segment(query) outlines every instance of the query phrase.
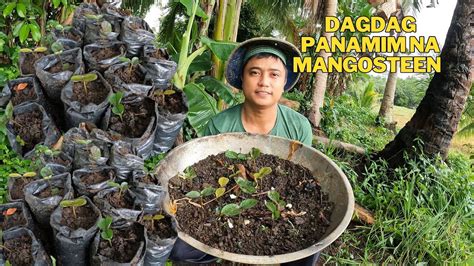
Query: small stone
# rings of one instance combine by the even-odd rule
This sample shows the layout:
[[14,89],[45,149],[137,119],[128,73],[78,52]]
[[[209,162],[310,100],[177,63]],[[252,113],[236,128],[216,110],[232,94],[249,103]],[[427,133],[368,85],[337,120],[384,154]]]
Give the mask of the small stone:
[[292,208],[292,204],[290,203],[289,203],[285,206],[290,209]]
[[233,229],[232,228],[234,227],[230,219],[227,220],[229,228]]
[[244,225],[248,225],[250,222],[250,220],[246,220],[248,219],[244,220]]
[[236,195],[232,194],[229,195],[231,199],[235,199],[238,197]]

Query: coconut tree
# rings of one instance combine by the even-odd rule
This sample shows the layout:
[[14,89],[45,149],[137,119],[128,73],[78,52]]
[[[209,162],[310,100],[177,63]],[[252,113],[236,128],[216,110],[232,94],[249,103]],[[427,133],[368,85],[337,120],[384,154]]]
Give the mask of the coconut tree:
[[472,29],[473,19],[471,15],[472,7],[470,0],[458,0],[441,54],[441,72],[435,74],[429,85],[425,95],[412,118],[400,131],[392,142],[379,152],[378,156],[387,160],[392,167],[402,165],[405,161],[405,154],[415,156],[415,149],[420,146],[425,154],[432,156],[439,154],[445,159],[450,143],[459,123],[471,87],[473,74],[471,57],[472,51]]

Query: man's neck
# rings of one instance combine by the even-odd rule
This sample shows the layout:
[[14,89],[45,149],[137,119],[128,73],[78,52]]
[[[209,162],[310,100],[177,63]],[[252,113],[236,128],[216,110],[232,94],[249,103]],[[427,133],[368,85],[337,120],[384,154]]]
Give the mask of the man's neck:
[[244,128],[247,132],[257,134],[269,134],[275,125],[277,117],[278,109],[278,105],[273,106],[264,108],[259,108],[252,105],[244,102],[242,106],[241,120]]

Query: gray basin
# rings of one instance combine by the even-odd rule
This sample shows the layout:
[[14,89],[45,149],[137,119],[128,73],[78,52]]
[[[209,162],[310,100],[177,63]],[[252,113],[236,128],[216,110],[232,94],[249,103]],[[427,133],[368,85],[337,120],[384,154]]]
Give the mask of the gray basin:
[[[354,210],[354,199],[352,189],[346,176],[334,162],[316,149],[303,145],[294,152],[289,160],[308,168],[320,182],[323,191],[329,195],[329,200],[334,203],[335,208],[330,219],[331,223],[322,239],[313,245],[299,251],[285,254],[270,256],[260,256],[231,253],[204,244],[178,229],[178,235],[181,239],[199,250],[220,258],[231,261],[250,264],[273,264],[294,261],[311,255],[322,250],[338,238],[348,226]],[[162,181],[163,186],[167,189],[169,179],[183,172],[185,168],[209,156],[230,150],[247,153],[254,147],[260,149],[262,153],[271,154],[287,160],[294,142],[283,138],[272,136],[256,135],[245,133],[227,133],[214,136],[205,137],[192,140],[172,150],[156,169],[156,173]],[[165,199],[164,208],[169,213],[169,199],[168,194]]]

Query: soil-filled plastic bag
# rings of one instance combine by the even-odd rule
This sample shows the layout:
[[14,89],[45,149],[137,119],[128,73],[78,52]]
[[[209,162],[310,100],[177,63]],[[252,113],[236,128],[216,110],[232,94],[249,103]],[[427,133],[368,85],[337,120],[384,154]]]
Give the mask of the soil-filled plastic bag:
[[51,33],[52,39],[56,42],[60,42],[63,46],[64,50],[67,50],[72,49],[78,47],[82,47],[83,40],[83,33],[79,30],[73,27],[65,27],[61,29],[54,29]]
[[148,24],[142,19],[137,17],[130,16],[124,19],[122,23],[120,39],[126,43],[127,43],[127,52],[128,56],[139,56],[142,50],[144,45],[154,42],[155,36]]
[[107,240],[101,239],[99,232],[95,237],[91,247],[91,266],[106,265],[125,266],[129,265],[140,266],[144,265],[145,254],[146,250],[147,242],[146,234],[143,226],[140,223],[132,222],[117,221],[111,224],[111,228],[113,232],[112,247]]
[[136,211],[134,201],[135,196],[130,189],[124,189],[123,191],[119,188],[115,187],[113,188],[105,189],[101,191],[94,196],[93,200],[96,205],[101,211],[104,216],[110,215],[114,220],[124,219],[130,221],[136,221],[141,213],[141,210],[137,210]]
[[60,133],[56,126],[52,120],[41,105],[31,102],[13,108],[13,118],[7,123],[7,135],[10,145],[15,152],[24,157],[28,157],[29,153],[33,152],[34,147],[38,144],[49,146],[53,145],[60,138]]
[[117,177],[120,182],[124,181],[128,182],[131,180],[133,169],[140,169],[144,168],[144,159],[136,155],[133,149],[132,144],[127,142],[121,141],[116,141],[112,147],[111,152],[111,156],[110,163],[117,171]]
[[187,114],[188,109],[186,95],[180,90],[175,88],[173,89],[169,89],[165,87],[167,89],[162,89],[158,88],[151,93],[152,99],[156,101],[158,105],[157,122],[157,128],[154,143],[153,154],[165,153],[172,148],[181,129]]
[[23,202],[25,197],[24,194],[24,187],[31,182],[40,178],[40,174],[33,172],[32,171],[30,176],[29,174],[31,173],[26,173],[20,176],[15,177],[11,176],[8,179],[7,186],[8,190],[7,199],[8,202]]
[[171,80],[175,73],[177,68],[177,64],[173,61],[169,60],[158,59],[152,58],[144,58],[144,64],[146,71],[146,75],[145,77],[146,83],[150,83],[156,86],[163,86],[171,83]]
[[151,173],[146,173],[142,170],[133,170],[132,185],[133,183],[132,190],[135,196],[135,204],[145,211],[148,212],[153,212],[159,210],[162,206],[163,200],[166,194],[166,190],[159,184],[159,180]]
[[84,74],[84,65],[82,59],[82,51],[79,47],[74,49],[68,50],[58,54],[49,55],[42,58],[36,62],[35,67],[36,73],[46,93],[51,100],[55,102],[60,102],[61,91],[73,75]]
[[105,43],[109,42],[116,41],[119,35],[119,32],[114,32],[114,28],[112,24],[103,17],[103,15],[100,15],[96,17],[86,17],[85,23],[85,27],[84,38],[83,40],[85,45],[93,43],[101,43],[99,42]]
[[74,193],[71,182],[71,177],[70,173],[64,173],[57,176],[46,179],[34,181],[24,187],[25,199],[29,206],[36,220],[40,225],[45,226],[49,225],[51,213],[52,213],[63,199],[70,199],[74,197]]
[[177,239],[177,234],[175,228],[176,224],[173,218],[167,215],[163,215],[164,211],[159,210],[144,214],[140,219],[140,223],[144,224],[147,234],[147,247],[145,259],[145,265],[164,266]]
[[[52,265],[50,258],[44,249],[41,243],[35,236],[33,232],[26,228],[19,228],[14,230],[10,230],[3,233],[3,247],[0,252],[0,265],[5,265],[8,259],[11,265],[23,265],[46,266]],[[27,255],[21,251],[28,250],[28,246],[31,251]]]
[[35,102],[41,105],[46,108],[47,104],[41,87],[39,83],[35,77],[24,77],[8,81],[0,93],[0,107],[5,107],[11,99],[13,106],[18,106],[24,104],[28,102]]
[[145,80],[146,75],[146,71],[145,67],[140,64],[132,67],[130,63],[124,62],[126,63],[115,64],[105,71],[104,75],[108,82],[111,84],[115,91],[122,91],[126,93],[131,93],[139,95],[146,96],[152,88],[151,83],[147,84]]
[[105,19],[112,24],[113,30],[115,32],[121,32],[121,25],[124,19],[127,17],[131,15],[130,11],[117,7],[112,3],[105,3],[101,8],[102,13]]
[[46,154],[42,154],[38,157],[41,163],[42,168],[49,168],[46,171],[50,172],[52,175],[56,175],[71,171],[73,159],[67,154],[63,152],[59,152],[59,154],[50,155]]
[[76,127],[83,122],[90,122],[99,125],[102,118],[109,104],[108,99],[112,92],[112,88],[99,72],[94,71],[89,74],[96,74],[98,79],[87,83],[87,92],[84,88],[84,84],[81,82],[74,82],[71,80],[67,83],[61,93],[61,101],[63,102],[65,111],[66,122],[67,128]]
[[73,19],[73,27],[84,33],[85,32],[86,18],[89,15],[97,15],[101,13],[99,7],[95,4],[82,3],[75,9]]
[[102,129],[107,131],[116,140],[120,139],[126,142],[131,143],[135,153],[138,156],[145,159],[151,155],[153,148],[154,139],[156,128],[156,115],[157,110],[156,103],[152,100],[150,98],[137,95],[126,95],[122,101],[125,110],[123,114],[122,118],[112,113],[111,107],[109,107],[104,117],[102,125]]
[[43,47],[39,48],[45,51],[30,51],[24,52],[20,51],[19,56],[19,67],[21,75],[22,76],[34,76],[36,73],[34,66],[35,62],[47,55],[47,48]]
[[0,228],[2,231],[13,230],[20,227],[29,228],[27,229],[34,230],[35,228],[33,219],[29,210],[26,206],[24,202],[10,202],[12,203],[0,204]]
[[116,42],[102,43],[94,43],[84,46],[84,53],[83,51],[84,60],[89,70],[96,70],[100,72],[104,72],[110,67],[115,64],[121,63],[120,57],[124,57],[126,53],[126,43],[117,41]]
[[109,188],[111,188],[107,183],[111,181],[115,181],[116,176],[114,168],[109,166],[101,166],[103,167],[87,168],[79,169],[74,171],[72,175],[73,184],[78,193],[92,198],[95,195],[102,190]]
[[87,201],[86,205],[79,207],[75,207],[75,213],[81,219],[75,219],[72,212],[72,218],[71,215],[71,207],[64,208],[60,206],[54,210],[51,216],[50,223],[54,231],[54,236],[57,258],[59,264],[64,266],[68,265],[72,266],[81,265],[88,265],[88,256],[91,243],[98,230],[97,224],[102,215],[99,210],[88,197],[84,196],[79,197]]

